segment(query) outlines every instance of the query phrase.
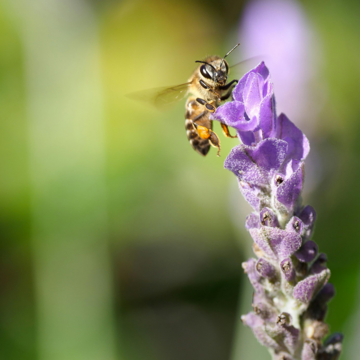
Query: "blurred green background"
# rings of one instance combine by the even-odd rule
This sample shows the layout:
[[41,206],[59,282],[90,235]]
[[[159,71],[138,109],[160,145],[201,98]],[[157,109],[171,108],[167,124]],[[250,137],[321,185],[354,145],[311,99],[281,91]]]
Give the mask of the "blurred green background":
[[[228,62],[237,62],[249,55],[243,51],[252,40],[242,31],[246,10],[253,2],[239,1],[87,0],[0,0],[0,7],[0,291],[0,359],[101,360],[265,359],[269,357],[250,332],[239,323],[239,315],[251,308],[251,292],[240,263],[251,255],[251,238],[243,229],[246,214],[250,211],[238,192],[235,178],[222,168],[226,155],[238,141],[222,138],[222,156],[218,159],[213,148],[205,159],[191,149],[184,133],[184,100],[166,112],[158,112],[150,106],[129,100],[125,94],[144,89],[186,82],[194,67],[194,61],[213,53],[223,55],[238,41],[245,45],[231,55]],[[318,63],[302,61],[304,68],[313,69],[311,80],[304,85],[303,93],[321,100],[315,110],[309,105],[288,116],[307,133],[313,147],[309,160],[307,191],[303,200],[315,207],[318,217],[314,239],[328,256],[328,263],[337,292],[327,318],[332,330],[345,332],[343,360],[356,359],[360,349],[359,209],[360,143],[360,107],[359,94],[360,72],[360,3],[356,1],[304,0],[297,5],[316,40],[309,49],[318,55]],[[274,38],[274,53],[281,44]]]

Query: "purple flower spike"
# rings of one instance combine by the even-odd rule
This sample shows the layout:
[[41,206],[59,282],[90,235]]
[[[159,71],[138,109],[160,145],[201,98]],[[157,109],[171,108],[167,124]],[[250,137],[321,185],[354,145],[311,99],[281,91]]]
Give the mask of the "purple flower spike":
[[242,77],[233,91],[233,100],[219,107],[213,115],[213,118],[235,128],[242,143],[233,149],[225,161],[224,167],[233,172],[237,178],[241,193],[255,211],[246,218],[245,226],[254,241],[253,250],[258,259],[250,259],[242,265],[254,289],[253,302],[253,311],[242,317],[244,324],[250,327],[260,343],[269,348],[273,360],[337,360],[341,351],[342,336],[336,335],[322,346],[322,341],[329,331],[324,321],[327,310],[327,303],[335,294],[333,285],[327,283],[330,275],[325,254],[318,255],[318,246],[311,239],[316,218],[315,210],[310,206],[302,206],[301,201],[301,194],[304,184],[304,162],[310,151],[309,140],[284,114],[276,115],[273,86],[268,69],[263,62]]

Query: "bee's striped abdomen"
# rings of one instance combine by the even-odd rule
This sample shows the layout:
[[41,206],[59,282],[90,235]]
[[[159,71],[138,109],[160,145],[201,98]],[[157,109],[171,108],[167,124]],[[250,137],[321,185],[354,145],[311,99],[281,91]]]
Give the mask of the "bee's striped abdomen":
[[210,139],[202,139],[199,135],[193,124],[193,121],[196,120],[196,124],[203,126],[209,129],[212,129],[212,122],[209,118],[210,113],[205,110],[204,112],[204,107],[196,102],[195,98],[191,97],[187,101],[186,105],[185,124],[186,133],[192,147],[201,155],[206,156],[211,146],[209,140]]

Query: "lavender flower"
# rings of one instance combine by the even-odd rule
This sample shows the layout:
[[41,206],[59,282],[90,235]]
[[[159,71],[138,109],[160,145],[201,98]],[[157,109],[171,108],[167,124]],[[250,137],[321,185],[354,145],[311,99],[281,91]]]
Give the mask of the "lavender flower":
[[315,82],[321,66],[321,49],[316,32],[310,20],[307,16],[300,2],[295,0],[253,0],[247,2],[240,23],[239,38],[247,41],[240,41],[242,45],[241,59],[263,54],[265,55],[267,64],[271,69],[273,81],[277,90],[276,99],[281,109],[299,124],[303,124],[310,132],[316,123],[316,115],[324,103],[321,99],[324,92],[319,93],[310,83]]
[[327,309],[327,303],[334,295],[334,287],[328,283],[330,271],[326,266],[326,254],[318,254],[318,246],[311,240],[316,214],[312,206],[303,206],[300,197],[304,182],[304,162],[310,150],[308,138],[283,114],[276,115],[274,92],[268,69],[262,61],[257,67],[245,74],[233,91],[233,100],[218,108],[212,118],[235,128],[242,143],[233,149],[225,161],[225,168],[233,172],[237,177],[241,193],[255,211],[247,217],[245,225],[254,240],[253,249],[258,259],[251,258],[242,265],[254,289],[253,306],[254,311],[242,317],[243,323],[251,328],[260,343],[268,347],[274,359],[283,360],[337,360],[341,351],[342,334],[335,334],[323,344],[323,339],[328,333],[328,327],[324,320]]

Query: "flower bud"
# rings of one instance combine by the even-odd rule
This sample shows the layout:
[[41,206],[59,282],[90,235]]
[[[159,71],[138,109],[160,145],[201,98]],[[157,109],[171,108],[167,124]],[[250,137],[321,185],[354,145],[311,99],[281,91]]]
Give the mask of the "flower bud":
[[276,270],[274,266],[269,262],[263,258],[260,258],[256,263],[255,267],[258,273],[263,277],[270,279],[274,279],[276,276]]

